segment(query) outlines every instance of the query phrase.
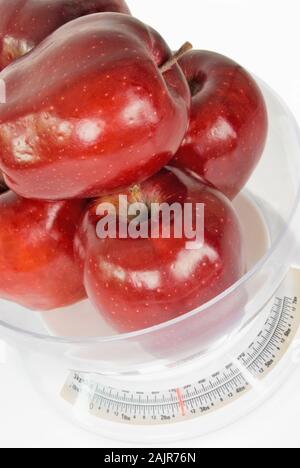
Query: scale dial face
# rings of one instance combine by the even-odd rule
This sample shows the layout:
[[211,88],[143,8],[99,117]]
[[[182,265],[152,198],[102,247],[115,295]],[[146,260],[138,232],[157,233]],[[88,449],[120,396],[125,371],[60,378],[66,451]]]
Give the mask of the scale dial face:
[[145,426],[174,424],[209,415],[245,397],[249,392],[258,390],[263,379],[269,377],[287,354],[299,329],[300,321],[300,270],[292,269],[274,296],[261,314],[265,314],[266,319],[263,325],[243,349],[242,351],[212,373],[200,375],[197,380],[192,380],[185,385],[174,388],[163,388],[159,390],[133,390],[105,385],[100,375],[73,371],[69,375],[63,387],[61,395],[64,400],[92,416],[98,418],[128,425],[140,425]]

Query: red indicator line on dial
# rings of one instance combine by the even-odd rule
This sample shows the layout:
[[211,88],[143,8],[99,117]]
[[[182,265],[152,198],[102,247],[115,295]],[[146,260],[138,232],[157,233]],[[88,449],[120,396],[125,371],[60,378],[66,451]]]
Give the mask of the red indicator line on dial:
[[176,389],[176,392],[177,396],[180,409],[182,416],[185,416],[185,405],[182,394],[180,389],[178,389],[180,388]]

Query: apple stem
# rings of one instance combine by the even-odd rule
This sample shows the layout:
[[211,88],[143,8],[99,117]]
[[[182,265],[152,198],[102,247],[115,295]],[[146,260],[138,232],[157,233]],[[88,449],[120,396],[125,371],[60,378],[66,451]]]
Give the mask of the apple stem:
[[169,58],[160,68],[161,73],[164,73],[168,71],[177,63],[180,58],[193,48],[192,44],[189,42],[185,42],[182,47]]
[[133,186],[129,189],[133,202],[139,202],[137,203],[141,202],[142,198],[141,193],[141,189],[139,185],[137,184]]

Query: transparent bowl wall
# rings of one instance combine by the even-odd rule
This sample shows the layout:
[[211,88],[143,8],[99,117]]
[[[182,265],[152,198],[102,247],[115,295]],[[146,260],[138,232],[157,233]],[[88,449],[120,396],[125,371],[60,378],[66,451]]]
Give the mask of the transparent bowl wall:
[[34,368],[39,379],[46,379],[51,370],[58,375],[64,375],[70,369],[92,371],[108,375],[145,372],[149,369],[160,369],[175,365],[205,354],[236,335],[255,318],[270,299],[283,279],[289,268],[296,261],[299,250],[296,227],[300,220],[299,205],[300,171],[300,148],[299,133],[296,123],[288,110],[278,97],[265,84],[260,83],[267,101],[270,124],[268,143],[262,160],[246,189],[246,196],[256,205],[266,224],[270,240],[270,246],[267,252],[243,278],[229,290],[199,309],[188,313],[175,320],[150,329],[126,335],[111,335],[104,325],[98,336],[90,336],[84,329],[84,312],[81,316],[78,330],[83,330],[71,337],[62,331],[56,334],[52,321],[59,323],[61,317],[67,316],[72,322],[72,313],[76,314],[87,305],[83,303],[75,306],[70,310],[48,313],[49,323],[46,316],[23,309],[12,303],[0,301],[0,337],[19,349],[24,360]]

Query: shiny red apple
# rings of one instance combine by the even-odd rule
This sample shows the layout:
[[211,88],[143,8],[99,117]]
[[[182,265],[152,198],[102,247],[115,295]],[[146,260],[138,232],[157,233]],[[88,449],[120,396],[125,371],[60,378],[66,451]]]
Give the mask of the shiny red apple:
[[98,12],[117,12],[129,14],[130,12],[127,5],[124,0],[45,0],[41,1],[37,0],[0,0],[0,71],[8,65],[31,50],[50,34],[62,25],[81,16]]
[[48,310],[70,305],[82,299],[86,296],[82,283],[82,275],[74,259],[73,242],[75,230],[86,204],[81,201],[46,202],[26,200],[10,191],[0,196],[0,293],[0,297],[20,304],[28,308],[36,310]]
[[2,71],[0,78],[6,82],[7,92],[7,104],[0,105],[0,168],[4,172],[7,185],[20,195],[29,198],[49,200],[94,197],[146,179],[166,165],[178,150],[187,128],[190,106],[190,94],[187,82],[178,64],[173,61],[171,51],[159,34],[143,23],[128,15],[113,13],[101,13],[80,18],[62,27],[51,35],[30,53]]
[[[161,235],[156,238],[121,238],[119,230],[117,236],[99,236],[98,223],[103,218],[97,216],[99,206],[108,202],[113,206],[118,206],[118,196],[102,197],[91,205],[75,238],[75,244],[84,274],[84,283],[89,297],[101,315],[119,332],[127,332],[147,328],[177,317],[200,306],[221,293],[238,280],[244,273],[244,257],[240,226],[235,211],[225,196],[204,184],[199,180],[176,169],[164,169],[147,181],[134,187],[127,192],[130,204],[134,202],[144,203],[151,208],[151,203],[178,203],[182,208],[187,203],[191,203],[195,211],[198,204],[204,204],[204,243],[197,248],[189,249],[186,235],[176,238],[174,229],[175,217],[172,218],[173,227],[169,238],[162,233],[164,218],[160,219]],[[146,223],[150,223],[147,216]]]
[[12,62],[30,51],[50,34],[64,24],[79,17],[90,14],[100,12],[111,12],[130,13],[128,8],[124,0],[0,0],[0,71]]
[[233,61],[217,53],[195,50],[184,55],[179,62],[189,83],[192,95],[192,106],[189,129],[180,148],[171,164],[177,167],[192,170],[232,199],[237,195],[246,184],[262,155],[266,142],[268,127],[267,111],[263,96],[256,82],[246,70]]

